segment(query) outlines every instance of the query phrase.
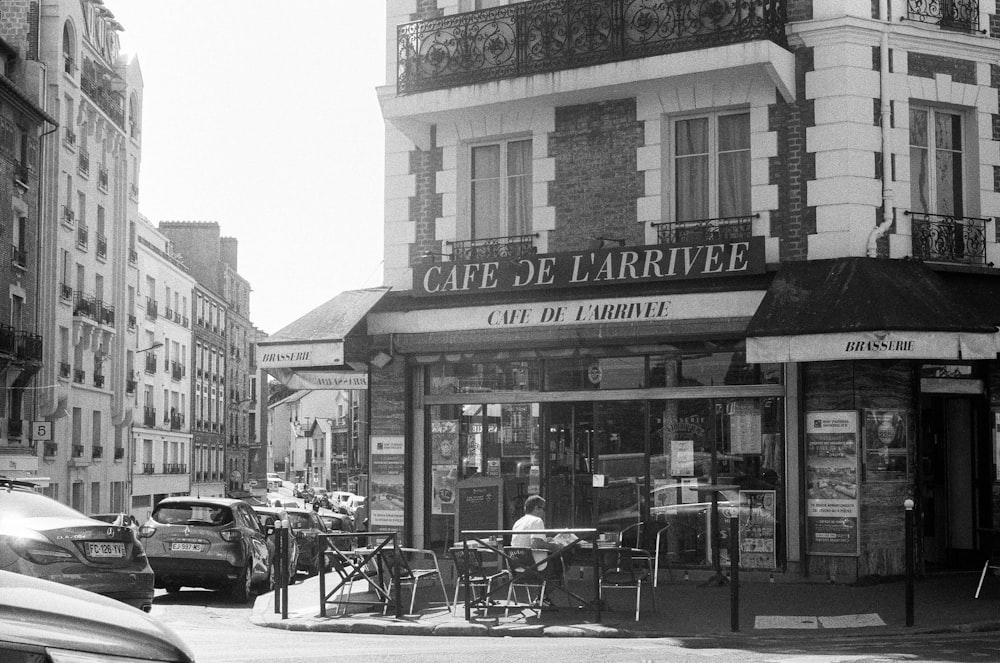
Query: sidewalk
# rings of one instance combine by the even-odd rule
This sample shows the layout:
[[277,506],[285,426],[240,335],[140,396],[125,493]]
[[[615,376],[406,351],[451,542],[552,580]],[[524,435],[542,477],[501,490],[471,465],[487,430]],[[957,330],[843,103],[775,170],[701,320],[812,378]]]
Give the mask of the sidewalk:
[[[399,619],[382,615],[371,594],[353,594],[356,600],[372,597],[372,606],[352,605],[348,616],[335,616],[337,605],[328,604],[326,617],[320,617],[319,577],[308,578],[288,588],[288,620],[274,613],[274,592],[257,597],[251,620],[261,626],[294,630],[412,635],[592,637],[626,637],[753,636],[810,637],[836,629],[839,635],[897,634],[901,637],[919,632],[1000,631],[1000,577],[988,575],[979,599],[973,598],[979,574],[966,573],[918,578],[914,586],[914,626],[906,627],[905,586],[903,579],[853,586],[785,579],[771,583],[766,579],[742,580],[739,589],[739,631],[732,631],[730,585],[710,586],[693,578],[687,582],[676,577],[655,589],[655,612],[644,586],[640,621],[634,621],[634,592],[621,590],[607,593],[607,607],[599,624],[594,611],[572,607],[556,593],[553,597],[558,609],[537,615],[531,610],[504,617],[502,608],[490,611],[488,618],[466,623],[460,597],[458,616],[440,603],[440,590],[428,585],[419,590],[416,613]],[[589,596],[585,583],[571,589]],[[327,589],[333,588],[333,579],[327,576]],[[448,585],[450,601],[454,585]]]

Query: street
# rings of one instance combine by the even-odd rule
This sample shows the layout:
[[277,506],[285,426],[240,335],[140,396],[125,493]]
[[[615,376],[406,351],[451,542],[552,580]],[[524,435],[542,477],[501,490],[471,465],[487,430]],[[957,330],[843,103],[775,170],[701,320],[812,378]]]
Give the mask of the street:
[[151,615],[177,632],[194,651],[199,663],[313,663],[343,661],[354,663],[403,660],[413,663],[445,661],[546,662],[641,663],[698,661],[703,663],[737,661],[744,663],[787,661],[815,663],[846,663],[856,661],[919,661],[937,662],[1000,661],[1000,638],[997,633],[957,633],[898,636],[867,632],[863,635],[841,631],[781,638],[751,634],[714,638],[646,638],[624,639],[575,638],[503,638],[399,636],[305,632],[262,627],[250,623],[251,606],[233,604],[221,593],[190,589],[168,596],[159,589]]

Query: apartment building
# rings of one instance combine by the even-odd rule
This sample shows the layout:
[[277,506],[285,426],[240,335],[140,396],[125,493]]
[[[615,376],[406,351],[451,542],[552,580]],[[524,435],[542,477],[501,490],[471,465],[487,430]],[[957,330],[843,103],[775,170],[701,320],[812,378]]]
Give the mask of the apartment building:
[[[999,368],[997,353],[1000,181],[1000,26],[995,3],[898,0],[785,0],[650,3],[642,0],[508,1],[500,0],[390,0],[386,28],[387,73],[378,95],[386,122],[385,283],[393,291],[371,301],[364,325],[339,335],[345,347],[357,335],[370,341],[371,528],[400,529],[415,546],[440,548],[455,540],[464,486],[487,486],[503,505],[475,529],[505,528],[515,521],[528,494],[541,493],[548,499],[547,525],[624,530],[676,567],[717,574],[736,544],[747,569],[846,580],[904,572],[904,499],[915,499],[920,569],[957,569],[982,560],[980,529],[1000,526]],[[728,519],[739,518],[739,541],[728,540]]]
[[193,493],[202,496],[226,496],[225,434],[226,414],[225,387],[226,344],[225,337],[227,308],[224,299],[202,284],[196,282],[194,292],[193,331],[194,352],[190,366],[194,383],[192,394],[192,418],[193,450],[192,469]]
[[126,349],[126,361],[136,386],[131,394],[133,415],[130,453],[132,472],[132,513],[142,522],[148,517],[157,502],[167,496],[190,494],[192,487],[192,469],[193,438],[191,410],[192,396],[192,354],[195,349],[191,313],[196,282],[168,239],[142,215],[134,226],[138,258],[134,288],[142,308],[142,315],[137,316],[136,347]]

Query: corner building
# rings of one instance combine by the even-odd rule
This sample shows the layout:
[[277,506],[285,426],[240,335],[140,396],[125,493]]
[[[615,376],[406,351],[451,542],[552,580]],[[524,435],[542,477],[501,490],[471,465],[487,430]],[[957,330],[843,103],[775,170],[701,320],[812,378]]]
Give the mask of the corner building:
[[[1000,482],[995,422],[1000,420],[1000,373],[996,360],[1000,163],[1000,22],[993,2],[924,3],[911,0],[786,0],[651,3],[640,0],[527,1],[394,0],[387,3],[387,85],[378,89],[386,130],[385,285],[392,288],[365,317],[371,347],[371,526],[402,530],[413,544],[440,549],[460,538],[461,529],[508,528],[532,492],[548,498],[547,525],[616,529],[659,554],[673,568],[718,571],[729,556],[728,517],[738,517],[743,567],[776,574],[823,576],[839,581],[904,572],[904,499],[915,500],[918,558],[923,571],[981,563],[982,530],[1000,526]],[[498,489],[499,512],[459,522],[464,487],[478,484]]]

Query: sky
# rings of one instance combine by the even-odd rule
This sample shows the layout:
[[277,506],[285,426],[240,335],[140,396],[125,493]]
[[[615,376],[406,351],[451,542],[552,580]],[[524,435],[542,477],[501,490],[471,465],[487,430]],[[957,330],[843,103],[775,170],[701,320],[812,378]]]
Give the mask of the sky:
[[382,252],[384,129],[375,88],[385,84],[385,3],[381,0],[281,0],[106,0],[105,4],[125,28],[120,37],[123,51],[138,57],[144,83],[139,211],[155,225],[161,220],[218,222],[222,236],[238,239],[238,271],[251,285],[250,321],[270,335],[345,290],[382,285]]

